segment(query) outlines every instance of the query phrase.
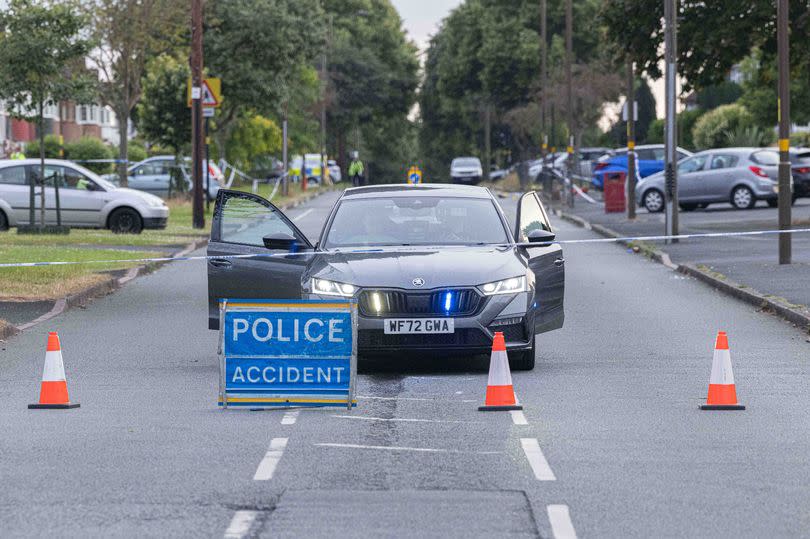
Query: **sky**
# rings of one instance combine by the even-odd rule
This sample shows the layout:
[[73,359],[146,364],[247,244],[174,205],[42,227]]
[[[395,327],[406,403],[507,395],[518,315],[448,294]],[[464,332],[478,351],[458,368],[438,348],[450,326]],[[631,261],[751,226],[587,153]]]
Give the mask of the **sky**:
[[425,50],[431,35],[435,34],[442,19],[447,16],[452,9],[461,4],[463,0],[392,0],[392,4],[398,11],[404,22],[404,26],[412,40],[418,45],[421,50]]

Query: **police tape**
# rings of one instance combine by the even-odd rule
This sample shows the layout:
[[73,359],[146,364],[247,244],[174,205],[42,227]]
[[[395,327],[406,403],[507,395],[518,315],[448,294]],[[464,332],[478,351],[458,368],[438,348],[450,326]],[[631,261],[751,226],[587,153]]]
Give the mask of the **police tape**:
[[88,264],[132,264],[206,260],[227,260],[261,258],[286,258],[318,256],[325,257],[351,254],[400,252],[405,253],[428,253],[443,250],[462,250],[474,247],[510,248],[515,247],[540,247],[544,246],[604,243],[627,243],[631,242],[734,237],[810,233],[810,227],[800,229],[728,232],[646,236],[633,236],[564,240],[545,242],[524,242],[508,244],[461,245],[441,246],[397,246],[390,248],[376,248],[324,251],[309,251],[274,253],[254,253],[230,255],[208,255],[101,260],[0,263],[0,269],[7,268],[61,266]]

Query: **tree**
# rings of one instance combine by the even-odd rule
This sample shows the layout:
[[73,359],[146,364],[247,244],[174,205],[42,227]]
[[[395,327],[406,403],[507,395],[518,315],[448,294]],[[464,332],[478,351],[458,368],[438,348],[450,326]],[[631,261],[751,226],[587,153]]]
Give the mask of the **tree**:
[[[45,191],[44,186],[45,132],[44,111],[45,105],[54,105],[67,98],[80,103],[86,103],[92,100],[93,77],[88,73],[83,64],[92,43],[82,36],[85,18],[78,14],[78,6],[70,2],[42,4],[29,0],[10,0],[5,11],[0,12],[0,97],[6,100],[12,116],[35,121],[38,127],[40,156],[41,206],[40,218],[41,226],[45,226]],[[29,225],[34,226],[34,184],[32,179],[30,183],[30,196]],[[57,212],[57,221],[61,224],[61,215]],[[58,185],[55,181],[55,186],[58,202]]]
[[191,115],[187,105],[187,82],[190,72],[188,64],[180,61],[169,55],[161,55],[150,62],[148,72],[142,83],[143,98],[138,106],[139,130],[149,141],[172,149],[176,155],[182,154],[184,149],[190,144],[191,134]]
[[220,156],[225,154],[227,141],[237,120],[252,112],[270,118],[279,112],[290,85],[301,73],[300,65],[312,63],[320,50],[325,30],[323,13],[317,0],[220,0],[207,4],[205,34],[205,64],[211,76],[221,77],[223,84],[223,104],[214,121],[214,137]]
[[149,60],[173,49],[181,42],[188,12],[188,4],[174,0],[91,0],[84,5],[89,17],[93,21],[92,32],[98,43],[90,55],[90,60],[101,74],[98,91],[103,103],[112,108],[119,126],[119,181],[122,186],[127,186],[127,165],[128,125],[132,113],[142,96],[142,82]]
[[282,145],[282,131],[274,121],[259,115],[244,117],[238,120],[227,143],[227,154],[230,161],[243,170],[252,170],[254,159],[271,154],[280,152]]

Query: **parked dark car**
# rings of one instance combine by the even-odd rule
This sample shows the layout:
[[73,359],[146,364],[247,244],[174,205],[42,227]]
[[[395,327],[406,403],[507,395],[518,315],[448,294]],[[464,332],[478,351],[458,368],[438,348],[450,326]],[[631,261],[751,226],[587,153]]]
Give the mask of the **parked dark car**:
[[810,198],[810,149],[803,148],[791,153],[791,163],[793,182],[793,202],[799,198]]

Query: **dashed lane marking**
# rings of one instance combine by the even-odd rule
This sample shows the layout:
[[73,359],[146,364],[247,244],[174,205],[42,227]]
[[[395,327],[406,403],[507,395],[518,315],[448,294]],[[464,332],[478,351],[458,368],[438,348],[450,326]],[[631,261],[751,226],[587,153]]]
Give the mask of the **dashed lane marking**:
[[399,446],[381,446],[353,444],[329,443],[315,443],[314,445],[320,447],[340,448],[363,449],[376,450],[399,451],[419,452],[430,453],[443,453],[466,454],[493,455],[503,453],[499,451],[465,451],[448,449],[430,448],[407,447]]
[[251,529],[259,513],[258,511],[248,510],[241,510],[236,511],[224,535],[224,539],[241,539],[247,536]]
[[552,533],[555,539],[576,539],[577,536],[570,517],[569,509],[567,505],[547,505],[547,511],[552,530]]
[[283,425],[291,425],[295,424],[298,416],[301,410],[290,410],[286,411],[282,418],[281,423]]
[[308,209],[293,218],[292,220],[297,222],[298,221],[302,219],[313,211],[313,209]]
[[511,410],[510,413],[512,420],[515,425],[528,425],[528,422],[522,410]]
[[523,450],[537,480],[544,481],[554,481],[556,478],[540,448],[537,438],[521,438],[521,445]]
[[394,422],[406,422],[429,423],[476,423],[476,422],[457,420],[417,419],[419,418],[385,418],[365,416],[343,415],[333,415],[333,417],[347,419],[371,421]]
[[271,440],[270,447],[258,467],[254,475],[253,479],[258,481],[269,480],[273,477],[276,468],[282,457],[289,438],[275,438]]

